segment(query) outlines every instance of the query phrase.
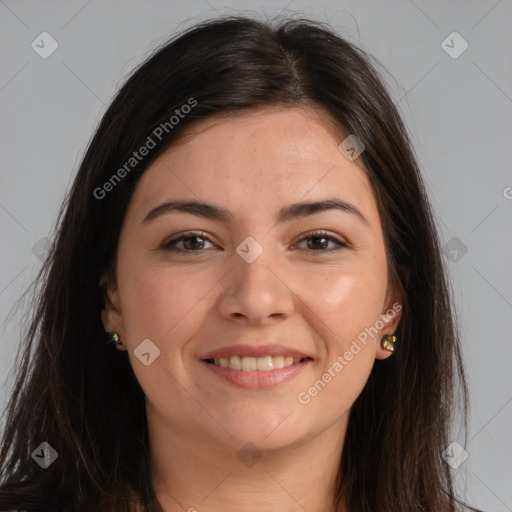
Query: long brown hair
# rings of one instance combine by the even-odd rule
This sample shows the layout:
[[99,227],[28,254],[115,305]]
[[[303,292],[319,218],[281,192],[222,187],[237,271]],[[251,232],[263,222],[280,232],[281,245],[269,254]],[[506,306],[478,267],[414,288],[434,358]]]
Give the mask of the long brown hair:
[[[60,214],[52,246],[35,284],[36,306],[20,347],[15,384],[8,406],[0,455],[0,509],[84,511],[103,510],[129,511],[134,496],[146,509],[156,500],[151,483],[144,395],[127,359],[107,345],[100,317],[103,292],[98,280],[107,271],[115,273],[116,249],[122,222],[136,183],[147,167],[193,123],[213,115],[238,113],[265,106],[320,106],[341,128],[357,136],[366,148],[361,157],[376,195],[384,233],[390,274],[402,288],[403,310],[398,330],[399,350],[387,361],[377,361],[366,385],[351,410],[336,489],[337,507],[345,500],[351,512],[454,512],[463,506],[454,495],[450,470],[441,455],[450,442],[451,412],[460,404],[466,422],[467,391],[451,295],[436,228],[409,137],[371,57],[323,24],[301,19],[270,23],[238,16],[205,22],[172,39],[139,66],[119,90],[93,136]],[[48,442],[59,455],[47,469],[42,469],[30,456],[42,442]],[[125,167],[136,150],[145,144],[152,133],[155,146],[146,157]],[[185,104],[192,105],[176,124],[170,118]]]

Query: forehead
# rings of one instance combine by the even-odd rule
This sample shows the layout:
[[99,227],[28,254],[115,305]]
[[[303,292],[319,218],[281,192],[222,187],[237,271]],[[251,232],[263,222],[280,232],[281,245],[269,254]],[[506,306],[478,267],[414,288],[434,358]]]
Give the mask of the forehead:
[[246,211],[271,204],[280,204],[331,196],[343,196],[367,212],[369,217],[378,215],[372,189],[360,158],[351,162],[339,151],[338,146],[348,134],[331,120],[325,112],[307,109],[267,108],[241,114],[211,118],[197,123],[187,130],[184,136],[161,155],[146,171],[139,181],[131,203],[134,209],[146,210],[161,202],[174,198],[199,199],[214,203],[229,203],[233,210]]

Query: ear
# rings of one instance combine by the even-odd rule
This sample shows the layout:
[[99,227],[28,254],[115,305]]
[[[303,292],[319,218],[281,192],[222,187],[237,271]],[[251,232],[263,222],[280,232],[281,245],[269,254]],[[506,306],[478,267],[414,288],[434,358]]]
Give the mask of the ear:
[[[386,335],[394,335],[396,331],[401,318],[403,306],[402,305],[402,294],[398,282],[389,288],[381,315],[380,321],[383,324],[378,337],[376,340],[377,346],[376,355],[376,359],[385,359],[391,356],[394,353],[384,348],[381,345],[382,338]],[[397,343],[399,343],[400,339],[397,339]],[[381,326],[379,322],[379,327]]]
[[[100,279],[99,285],[102,290],[102,295],[103,299],[102,310],[100,315],[103,326],[106,332],[117,332],[122,342],[125,338],[126,339],[123,319],[121,310],[119,293],[115,284],[109,273],[105,273]],[[118,350],[122,351],[126,350],[126,345],[114,345]]]

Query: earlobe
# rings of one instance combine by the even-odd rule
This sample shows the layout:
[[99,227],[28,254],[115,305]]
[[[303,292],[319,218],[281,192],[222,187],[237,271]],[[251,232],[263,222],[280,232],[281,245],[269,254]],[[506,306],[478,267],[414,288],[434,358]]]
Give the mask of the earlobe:
[[398,327],[400,321],[403,307],[401,303],[402,297],[397,286],[394,286],[391,294],[389,294],[387,302],[387,308],[381,316],[381,320],[382,328],[380,329],[381,335],[380,344],[376,347],[376,359],[385,359],[391,356],[400,342],[397,336],[394,335]]
[[[104,276],[100,280],[100,286],[102,290],[102,294],[103,302],[100,316],[104,329],[109,335],[109,340],[112,340],[112,333],[116,333],[118,339],[123,337],[124,331],[122,314],[119,305],[119,293],[114,287],[109,279]],[[125,350],[122,344],[114,343],[114,344],[118,350]]]

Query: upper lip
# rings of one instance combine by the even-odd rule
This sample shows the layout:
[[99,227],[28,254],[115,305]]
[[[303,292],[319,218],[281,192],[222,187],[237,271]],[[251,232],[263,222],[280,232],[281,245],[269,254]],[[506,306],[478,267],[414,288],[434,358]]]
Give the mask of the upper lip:
[[259,345],[239,344],[230,346],[219,348],[203,355],[200,359],[229,358],[233,356],[246,357],[262,357],[270,355],[277,355],[290,356],[294,358],[310,358],[312,357],[298,350],[277,344]]

